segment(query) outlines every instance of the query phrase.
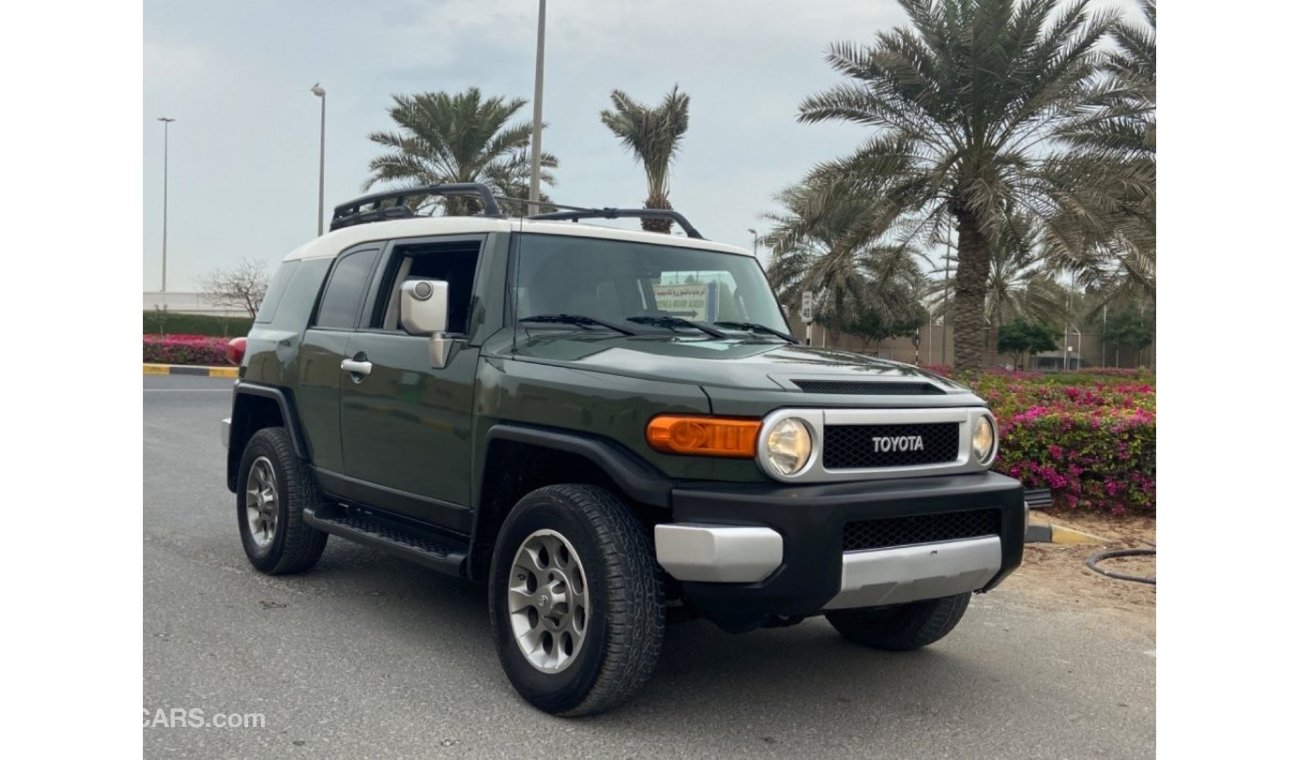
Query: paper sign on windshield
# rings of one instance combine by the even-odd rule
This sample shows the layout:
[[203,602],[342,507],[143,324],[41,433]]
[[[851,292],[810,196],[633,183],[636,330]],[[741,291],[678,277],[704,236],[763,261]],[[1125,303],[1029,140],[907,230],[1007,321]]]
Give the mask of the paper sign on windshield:
[[657,309],[668,312],[672,315],[692,320],[715,321],[717,317],[718,301],[718,291],[716,281],[706,283],[674,284],[657,284],[652,286],[656,302]]

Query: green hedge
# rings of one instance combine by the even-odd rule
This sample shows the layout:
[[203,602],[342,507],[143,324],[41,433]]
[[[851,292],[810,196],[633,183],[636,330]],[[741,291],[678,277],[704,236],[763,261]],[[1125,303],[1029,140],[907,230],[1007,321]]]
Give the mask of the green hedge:
[[245,336],[251,331],[252,319],[248,317],[232,317],[159,312],[155,310],[145,310],[143,314],[143,332],[147,335],[199,335],[230,338]]

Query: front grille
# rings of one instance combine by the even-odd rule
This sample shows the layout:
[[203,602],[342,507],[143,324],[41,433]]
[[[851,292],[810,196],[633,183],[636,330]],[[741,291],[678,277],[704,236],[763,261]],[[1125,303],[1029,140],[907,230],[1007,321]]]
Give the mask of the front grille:
[[[888,425],[829,425],[824,428],[823,466],[826,470],[895,467],[945,463],[956,461],[959,451],[959,422]],[[921,448],[917,449],[914,442],[916,436],[920,436]],[[895,441],[900,437],[906,437],[905,441]]]
[[996,509],[981,510],[867,520],[845,523],[843,534],[843,551],[855,551],[954,540],[999,534],[1000,524],[1000,512]]
[[829,394],[882,395],[945,395],[945,391],[935,385],[924,382],[879,382],[845,381],[793,380],[794,384],[806,393]]

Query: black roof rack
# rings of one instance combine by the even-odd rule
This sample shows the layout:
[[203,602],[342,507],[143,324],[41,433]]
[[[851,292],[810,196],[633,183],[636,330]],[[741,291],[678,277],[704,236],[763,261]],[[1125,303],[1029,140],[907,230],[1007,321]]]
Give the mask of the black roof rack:
[[671,209],[630,209],[605,208],[601,209],[581,209],[546,213],[529,216],[529,220],[565,220],[577,222],[582,219],[595,218],[615,219],[620,218],[665,219],[673,221],[680,225],[689,238],[704,239],[697,229],[680,213]]
[[[504,217],[488,187],[480,183],[451,183],[408,188],[364,196],[336,206],[330,226],[331,231],[344,227],[373,222],[417,216],[405,203],[406,199],[431,195],[450,196],[476,196],[482,205],[485,216]],[[383,205],[391,200],[391,204]]]
[[[415,217],[415,211],[406,204],[406,199],[434,195],[445,196],[475,196],[482,205],[484,216],[505,217],[489,187],[481,183],[450,183],[406,188],[364,196],[335,206],[329,230],[373,222]],[[563,205],[548,201],[534,202],[521,199],[502,197],[502,201],[533,203],[567,210],[537,214],[526,217],[531,220],[560,220],[575,221],[597,218],[615,219],[620,218],[666,219],[678,223],[689,238],[704,239],[697,229],[678,211],[670,209],[647,209],[591,208]]]

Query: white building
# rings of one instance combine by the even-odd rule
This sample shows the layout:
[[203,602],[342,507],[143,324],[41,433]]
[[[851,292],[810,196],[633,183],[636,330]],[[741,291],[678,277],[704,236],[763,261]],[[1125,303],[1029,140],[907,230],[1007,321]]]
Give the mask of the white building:
[[186,292],[170,291],[166,292],[146,291],[143,294],[143,310],[148,311],[160,310],[165,307],[167,311],[174,313],[197,314],[216,316],[248,317],[245,309],[215,305],[202,294],[195,292]]

